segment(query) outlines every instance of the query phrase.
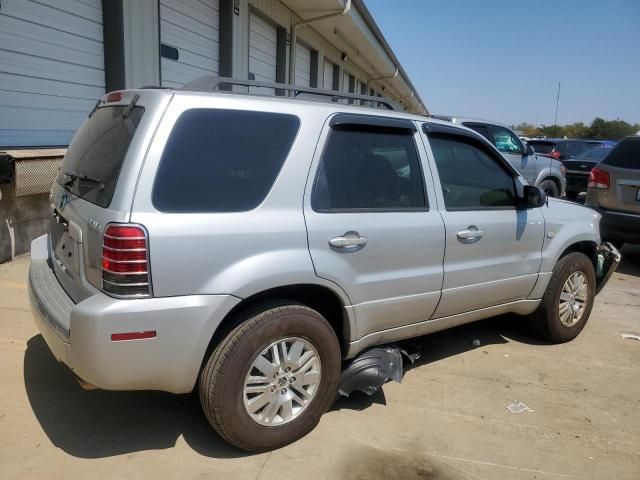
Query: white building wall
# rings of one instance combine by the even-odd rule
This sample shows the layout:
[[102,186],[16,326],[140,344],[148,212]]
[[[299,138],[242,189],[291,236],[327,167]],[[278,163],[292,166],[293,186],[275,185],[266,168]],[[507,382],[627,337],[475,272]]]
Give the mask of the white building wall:
[[[372,76],[349,60],[342,62],[342,52],[335,46],[313,29],[313,24],[297,27],[297,36],[309,47],[319,52],[318,58],[319,64],[318,68],[319,78],[318,86],[322,85],[324,62],[325,58],[342,68],[346,68],[353,74],[365,80]],[[292,24],[302,19],[296,15],[278,0],[248,0],[250,5],[272,19],[278,24],[285,28],[290,32]],[[289,53],[287,47],[287,59],[289,59]]]
[[178,49],[178,59],[161,58],[161,78],[163,86],[179,87],[192,80],[205,75],[217,75],[219,71],[219,0],[160,0],[160,35],[161,43]]
[[160,84],[160,59],[159,46],[160,42],[158,25],[159,21],[158,0],[123,0],[123,24],[124,46],[125,88],[138,88],[142,86]]

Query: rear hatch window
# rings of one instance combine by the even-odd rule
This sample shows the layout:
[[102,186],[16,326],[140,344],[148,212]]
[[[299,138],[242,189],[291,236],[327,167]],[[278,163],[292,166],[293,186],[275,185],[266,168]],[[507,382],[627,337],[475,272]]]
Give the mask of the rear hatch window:
[[532,141],[531,140],[526,143],[533,148],[536,153],[546,154],[551,152],[556,144],[550,142],[546,142]]
[[640,137],[631,137],[625,139],[615,147],[602,163],[620,168],[631,169],[640,169]]
[[178,119],[169,137],[158,168],[152,196],[153,205],[159,210],[165,212],[235,212],[251,210],[263,201],[271,188],[293,143],[299,127],[299,119],[294,115],[263,112],[210,109],[192,109],[183,113]]
[[108,207],[111,202],[124,159],[144,112],[144,108],[137,106],[131,108],[126,105],[101,107],[94,111],[90,117],[76,133],[66,153],[57,181],[62,186],[75,195],[89,202],[104,208]]

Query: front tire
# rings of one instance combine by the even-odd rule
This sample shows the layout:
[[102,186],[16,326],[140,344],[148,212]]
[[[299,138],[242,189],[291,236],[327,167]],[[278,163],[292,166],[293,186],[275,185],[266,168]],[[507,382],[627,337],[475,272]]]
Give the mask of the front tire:
[[574,252],[566,255],[557,262],[542,300],[537,310],[532,314],[530,319],[532,327],[537,334],[547,340],[554,343],[563,343],[573,340],[583,329],[590,315],[593,306],[596,285],[594,268],[590,259],[582,253]]
[[213,351],[200,375],[199,390],[202,407],[211,425],[228,442],[244,450],[257,452],[275,449],[296,441],[311,431],[334,401],[340,374],[341,356],[338,340],[332,328],[325,318],[316,311],[301,305],[286,305],[265,309],[244,319]]

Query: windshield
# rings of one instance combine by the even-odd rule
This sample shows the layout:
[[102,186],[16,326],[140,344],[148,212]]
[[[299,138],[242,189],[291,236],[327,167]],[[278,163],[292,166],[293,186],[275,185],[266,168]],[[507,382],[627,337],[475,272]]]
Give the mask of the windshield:
[[598,162],[605,158],[612,149],[613,148],[601,147],[595,147],[584,151],[576,156],[576,160],[584,160],[594,162]]
[[111,201],[121,167],[126,153],[144,112],[143,107],[114,106],[98,108],[76,133],[66,153],[57,181],[62,186],[75,195],[102,207],[108,207]]

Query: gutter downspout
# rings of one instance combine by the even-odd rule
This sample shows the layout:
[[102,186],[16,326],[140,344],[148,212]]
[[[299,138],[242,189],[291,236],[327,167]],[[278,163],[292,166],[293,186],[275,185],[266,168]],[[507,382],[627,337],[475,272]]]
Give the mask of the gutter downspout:
[[298,27],[310,24],[311,23],[339,16],[347,15],[351,8],[351,0],[346,0],[345,5],[343,10],[339,10],[335,12],[299,21],[292,24],[290,36],[289,69],[289,84],[294,85],[295,67],[295,56],[297,40],[297,31]]
[[[368,90],[370,87],[370,83],[374,81],[384,80],[389,79],[393,79],[397,78],[399,72],[399,68],[397,65],[395,68],[395,72],[391,75],[385,75],[369,79],[366,84]],[[413,91],[412,94],[413,96]]]

